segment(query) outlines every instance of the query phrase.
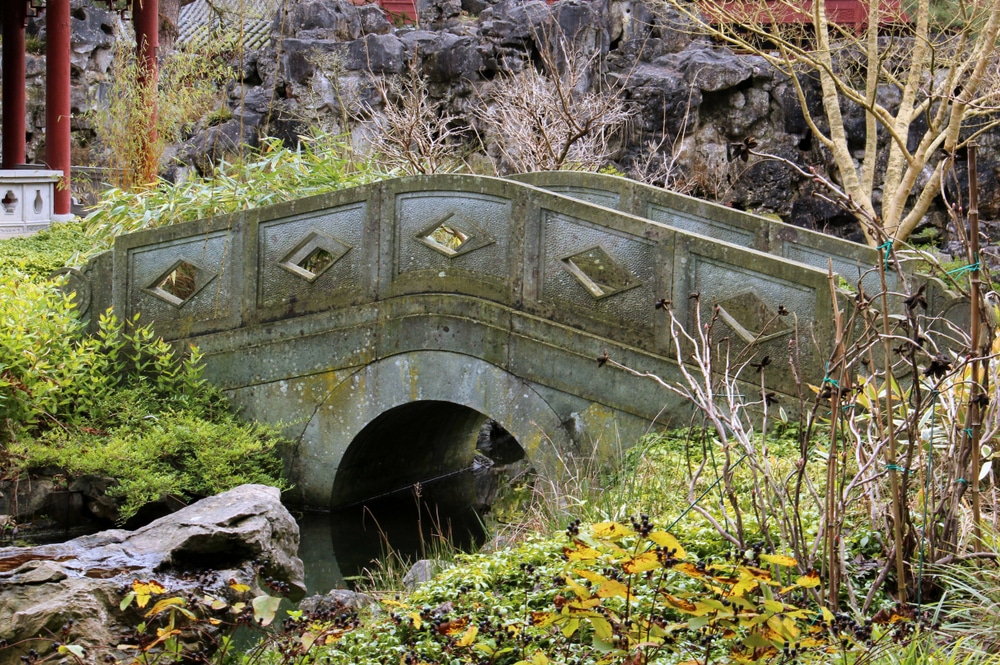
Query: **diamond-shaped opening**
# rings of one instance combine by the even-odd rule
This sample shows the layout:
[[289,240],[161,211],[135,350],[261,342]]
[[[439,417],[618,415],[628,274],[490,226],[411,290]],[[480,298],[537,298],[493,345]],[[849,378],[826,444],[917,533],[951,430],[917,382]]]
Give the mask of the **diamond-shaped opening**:
[[315,281],[350,250],[350,246],[334,238],[313,230],[300,240],[291,251],[279,261],[279,266],[288,271],[310,282]]
[[453,226],[441,224],[430,233],[422,237],[424,241],[434,246],[434,248],[447,254],[452,255],[459,253],[460,249],[469,241],[470,235]]
[[190,299],[215,278],[217,274],[185,259],[180,259],[143,290],[176,307],[180,307]]
[[308,256],[297,264],[302,269],[315,275],[319,275],[331,266],[335,260],[332,254],[322,247],[316,247]]
[[186,262],[182,262],[161,279],[159,283],[155,284],[153,288],[164,291],[179,300],[184,301],[193,296],[196,291],[196,276],[197,268],[191,264]]
[[621,267],[600,247],[595,247],[562,259],[567,270],[596,298],[602,298],[631,288],[638,285],[638,281],[626,270]]
[[[441,219],[426,227],[415,235],[415,239],[431,249],[449,258],[453,258],[464,255],[490,245],[495,241],[488,234],[462,215],[454,213],[449,213]],[[457,217],[461,224],[451,220]]]

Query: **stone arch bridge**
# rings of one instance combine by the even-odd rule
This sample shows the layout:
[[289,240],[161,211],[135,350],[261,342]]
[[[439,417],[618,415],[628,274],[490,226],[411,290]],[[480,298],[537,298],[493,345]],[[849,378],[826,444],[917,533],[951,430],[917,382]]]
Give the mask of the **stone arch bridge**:
[[[827,262],[848,279],[880,259],[875,250],[611,176],[560,172],[506,179],[447,175],[402,178],[245,212],[126,235],[74,277],[82,308],[97,312],[112,304],[120,318],[137,315],[177,345],[196,344],[205,355],[207,378],[225,390],[248,417],[279,424],[297,444],[289,470],[301,503],[322,509],[407,485],[470,463],[479,426],[489,417],[513,435],[538,467],[554,471],[568,452],[611,456],[655,425],[679,421],[686,405],[652,382],[597,365],[596,358],[605,351],[621,363],[674,380],[678,375],[668,317],[653,304],[667,298],[681,322],[693,324],[699,305],[706,316],[718,310],[717,333],[754,354],[770,356],[769,389],[790,393],[795,390],[786,360],[794,335],[824,343],[830,339],[831,309]],[[806,372],[821,367],[828,349],[802,343],[799,350]]]

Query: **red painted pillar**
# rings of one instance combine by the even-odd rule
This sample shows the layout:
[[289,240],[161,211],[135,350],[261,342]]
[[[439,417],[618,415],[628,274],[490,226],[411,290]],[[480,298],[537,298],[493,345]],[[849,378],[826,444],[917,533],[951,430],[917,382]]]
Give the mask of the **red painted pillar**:
[[12,169],[25,162],[25,32],[26,4],[25,0],[14,0],[3,4],[2,14],[2,65],[3,71],[2,104],[3,111],[2,124],[2,169]]
[[[147,103],[149,108],[148,145],[155,144],[157,137],[156,123],[157,113],[156,89],[158,77],[158,0],[132,0],[132,17],[136,37],[137,59],[139,66],[140,85],[149,92]],[[151,175],[155,176],[157,165],[151,164]]]
[[46,0],[46,161],[49,169],[63,171],[63,179],[54,194],[53,211],[55,215],[69,215],[71,211],[70,174],[70,130],[71,116],[70,93],[70,0]]

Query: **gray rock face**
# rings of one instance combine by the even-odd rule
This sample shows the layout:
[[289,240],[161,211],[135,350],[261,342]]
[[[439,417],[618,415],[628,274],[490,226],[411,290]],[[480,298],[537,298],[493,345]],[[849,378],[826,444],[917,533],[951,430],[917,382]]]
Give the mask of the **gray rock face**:
[[[288,585],[290,597],[301,597],[304,592],[303,565],[297,557],[298,527],[281,503],[278,489],[261,485],[245,485],[198,502],[135,531],[111,530],[54,545],[0,549],[0,637],[13,646],[0,650],[0,665],[15,663],[31,647],[43,653],[57,640],[86,646],[89,662],[96,662],[104,647],[120,644],[122,634],[135,626],[139,619],[122,614],[118,606],[133,580],[157,580],[174,596],[197,589],[222,589],[232,577],[255,588],[256,566],[261,566],[260,573]],[[216,571],[195,580],[194,572]]]
[[[551,62],[563,74],[570,63],[585,69],[574,81],[576,93],[611,85],[638,110],[614,157],[616,167],[633,176],[643,176],[642,163],[669,165],[671,187],[740,208],[779,215],[787,222],[811,228],[836,228],[839,235],[856,234],[841,213],[813,200],[813,183],[792,172],[777,174],[775,166],[749,166],[727,163],[727,146],[749,136],[757,139],[760,151],[775,154],[837,178],[830,156],[811,138],[794,86],[756,57],[736,54],[700,38],[680,13],[644,0],[561,0],[549,6],[544,0],[418,0],[419,26],[394,26],[378,6],[341,0],[284,0],[271,25],[271,45],[240,57],[243,69],[228,88],[228,103],[237,122],[219,127],[200,127],[184,145],[170,151],[169,178],[208,172],[241,141],[254,145],[265,134],[293,143],[315,123],[329,131],[364,137],[371,110],[382,108],[375,84],[409,76],[411,67],[427,80],[429,94],[454,125],[479,131],[476,109],[490,99],[492,79]],[[73,128],[83,145],[93,136],[87,114],[106,91],[115,31],[121,29],[120,17],[89,0],[73,0]],[[980,214],[994,218],[1000,209],[1000,167],[993,158],[1000,146],[1000,129],[980,135]],[[44,134],[43,94],[28,95],[28,161],[37,161]],[[860,152],[865,142],[865,119],[856,105],[842,104],[851,146]],[[27,85],[34,90],[44,90],[44,56],[27,54]],[[810,113],[823,125],[817,81],[802,79]],[[898,91],[885,87],[879,101],[889,109],[898,104]],[[945,218],[944,205],[938,204],[926,217],[930,226]],[[44,14],[29,27],[45,38]],[[958,165],[959,180],[965,182],[964,166]]]
[[369,607],[375,602],[373,598],[365,594],[344,589],[334,589],[325,594],[307,597],[299,603],[299,610],[312,615],[337,613],[345,611],[352,611]]

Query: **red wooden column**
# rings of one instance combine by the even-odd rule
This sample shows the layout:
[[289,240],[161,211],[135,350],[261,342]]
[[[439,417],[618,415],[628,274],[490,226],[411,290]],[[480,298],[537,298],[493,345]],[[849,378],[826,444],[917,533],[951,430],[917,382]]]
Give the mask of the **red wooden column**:
[[[139,83],[143,89],[151,90],[147,100],[149,107],[148,141],[150,145],[155,142],[157,137],[156,123],[157,113],[156,98],[155,94],[158,76],[158,0],[132,0],[132,17],[136,37],[137,59],[139,66]],[[153,173],[155,174],[156,165],[152,165]]]
[[49,169],[63,171],[63,179],[54,194],[53,211],[56,216],[67,216],[71,214],[70,171],[70,132],[71,116],[70,93],[70,0],[46,0],[46,161]]
[[13,0],[3,4],[2,13],[2,69],[3,73],[2,100],[3,113],[2,122],[2,169],[12,169],[25,162],[25,117],[26,113],[25,90],[25,24],[27,4],[25,0]]

